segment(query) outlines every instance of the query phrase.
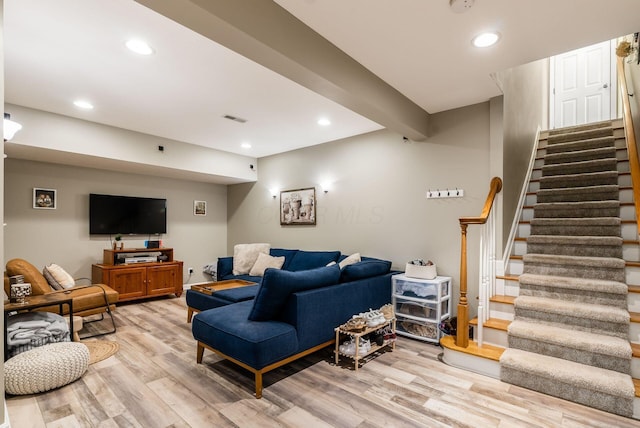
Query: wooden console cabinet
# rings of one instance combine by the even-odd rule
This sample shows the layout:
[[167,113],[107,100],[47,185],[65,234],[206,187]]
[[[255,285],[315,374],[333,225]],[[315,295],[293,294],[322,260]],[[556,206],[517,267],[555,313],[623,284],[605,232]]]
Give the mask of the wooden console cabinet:
[[[173,248],[168,248],[144,249],[126,249],[118,250],[104,249],[103,264],[92,264],[92,283],[104,283],[119,292],[119,301],[127,301],[156,296],[174,294],[179,298],[183,291],[183,261],[173,260]],[[159,253],[165,256],[167,260],[161,261],[138,263],[125,263],[120,261],[118,255],[131,254]]]

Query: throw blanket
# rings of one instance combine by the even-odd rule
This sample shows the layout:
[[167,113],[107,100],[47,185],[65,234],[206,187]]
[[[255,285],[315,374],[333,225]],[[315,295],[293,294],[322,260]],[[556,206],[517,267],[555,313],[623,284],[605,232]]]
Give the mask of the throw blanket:
[[68,340],[69,334],[69,329],[65,319],[61,316],[53,313],[33,311],[33,312],[20,313],[9,317],[7,324],[7,344],[9,348],[30,344],[40,346],[48,343],[57,342]]

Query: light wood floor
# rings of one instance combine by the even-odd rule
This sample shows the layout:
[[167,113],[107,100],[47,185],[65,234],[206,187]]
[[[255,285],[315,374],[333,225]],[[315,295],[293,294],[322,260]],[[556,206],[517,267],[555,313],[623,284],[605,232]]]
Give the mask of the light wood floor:
[[560,427],[615,427],[640,426],[640,422],[620,417],[503,383],[499,381],[450,367],[438,361],[439,347],[404,338],[398,340],[396,351],[383,353],[365,364],[356,374],[347,363],[334,366],[330,349],[325,350],[266,374],[264,396],[259,400],[253,398],[253,378],[248,373],[206,351],[202,366],[195,363],[196,347],[186,320],[184,294],[182,298],[170,298],[119,306],[116,312],[118,332],[103,339],[118,341],[121,350],[115,356],[91,366],[81,379],[60,389],[39,395],[6,398],[13,428],[46,427],[283,427]]

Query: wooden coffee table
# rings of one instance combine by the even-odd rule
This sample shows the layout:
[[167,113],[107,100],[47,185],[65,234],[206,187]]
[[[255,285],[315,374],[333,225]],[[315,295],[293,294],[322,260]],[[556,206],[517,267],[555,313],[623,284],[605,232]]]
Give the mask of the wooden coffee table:
[[[220,291],[237,288],[256,285],[257,283],[249,281],[237,279],[233,279],[229,280],[226,280],[201,284],[191,286],[191,291],[211,296]],[[187,322],[190,323],[193,316],[194,312],[198,312],[201,310],[188,306]]]

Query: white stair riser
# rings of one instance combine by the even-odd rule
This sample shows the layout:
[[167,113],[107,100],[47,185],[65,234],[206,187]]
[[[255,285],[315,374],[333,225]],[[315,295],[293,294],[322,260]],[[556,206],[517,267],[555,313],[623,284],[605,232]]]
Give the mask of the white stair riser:
[[512,321],[514,318],[514,305],[512,304],[494,302],[490,302],[490,318],[494,318]]
[[631,376],[634,378],[639,379],[640,377],[640,358],[633,357],[631,363]]
[[640,247],[636,244],[624,244],[623,247],[623,259],[626,261],[631,261],[636,262],[640,261]]
[[633,202],[633,193],[632,189],[630,189],[624,188],[626,189],[621,189],[619,192],[619,198],[620,202]]
[[532,182],[530,182],[529,185],[528,191],[531,192],[537,192],[540,188],[540,183],[536,181]]
[[527,245],[526,241],[515,241],[513,245],[512,252],[513,255],[519,255],[521,256],[527,254]]
[[623,239],[628,240],[638,240],[637,223],[625,223],[621,225],[621,232]]
[[500,379],[500,366],[499,362],[485,358],[475,356],[465,353],[452,350],[445,347],[443,350],[443,362],[448,365],[497,379]]
[[518,230],[517,237],[524,238],[526,238],[530,236],[531,226],[530,224],[522,224],[522,223],[518,225]]
[[532,206],[536,204],[537,200],[537,196],[534,194],[527,194],[525,198],[525,202],[524,204],[528,206]]
[[618,177],[618,185],[623,187],[627,187],[631,186],[631,179],[630,175],[622,175]]
[[522,274],[523,270],[523,264],[522,260],[510,260],[507,269],[507,274],[510,275],[517,275],[515,276]]
[[531,221],[533,218],[534,214],[534,210],[531,208],[523,208],[522,211],[521,216],[521,220],[526,221]]
[[[506,331],[489,328],[483,325],[483,343],[489,344],[506,348],[508,347],[508,337]],[[478,340],[478,327],[474,325],[474,340]]]
[[636,267],[632,267],[628,266],[625,270],[625,280],[626,284],[631,285],[640,285],[640,268]]
[[629,338],[630,342],[633,342],[640,343],[640,324],[632,322],[631,324],[630,322],[629,333]]
[[635,219],[635,207],[630,205],[620,206],[620,218],[623,220],[630,220]]
[[640,293],[636,293],[632,292],[628,293],[627,297],[628,307],[628,311],[632,312],[636,312],[640,313]]

